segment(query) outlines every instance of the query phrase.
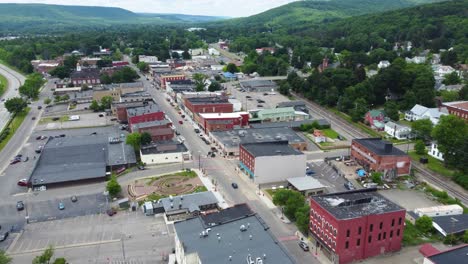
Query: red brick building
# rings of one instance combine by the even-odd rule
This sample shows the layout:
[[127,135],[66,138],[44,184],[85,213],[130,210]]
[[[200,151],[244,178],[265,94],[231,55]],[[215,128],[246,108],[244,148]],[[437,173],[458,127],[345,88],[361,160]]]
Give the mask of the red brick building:
[[80,64],[77,64],[77,66],[76,71],[72,72],[70,76],[71,81],[75,87],[84,85],[85,84],[92,86],[93,85],[100,84],[100,73],[99,69],[95,68],[81,68]]
[[167,88],[166,87],[166,83],[169,82],[184,80],[186,80],[186,78],[184,74],[176,74],[160,75],[156,74],[158,75],[155,75],[155,80],[158,85],[163,89]]
[[468,101],[455,101],[457,102],[452,102],[442,103],[442,106],[447,108],[447,109],[449,113],[465,120],[468,121]]
[[121,67],[129,66],[129,62],[125,61],[113,61],[112,63],[112,67],[120,68]]
[[380,138],[365,138],[361,139],[353,139],[351,146],[351,158],[355,160],[365,168],[369,172],[376,171],[384,173],[384,177],[388,177],[405,175],[409,175],[411,167],[411,158],[403,151],[393,146],[391,142],[381,140]]
[[164,120],[165,119],[165,115],[163,111],[155,104],[147,104],[147,105],[140,107],[131,108],[127,109],[128,122],[131,128],[133,124],[135,124],[154,121],[160,120]]
[[172,123],[168,120],[164,119],[165,120],[159,120],[153,121],[134,124],[131,127],[131,131],[134,132],[144,133],[146,132],[150,134],[153,142],[161,141],[165,141],[173,139],[174,135],[174,132],[171,127]]
[[376,189],[362,189],[360,190],[314,196],[310,197],[310,219],[309,228],[316,253],[320,250],[333,263],[344,264],[391,252],[397,251],[401,249],[401,243],[403,235],[406,210],[377,193]]
[[192,116],[196,116],[196,114],[203,113],[233,113],[233,104],[229,102],[227,97],[221,96],[216,96],[214,97],[193,97],[184,99],[184,104],[186,109]]
[[245,127],[249,125],[249,113],[245,112],[239,112],[235,113],[200,113],[197,120],[200,125],[206,133],[213,131],[225,131],[234,129],[236,127],[240,128]]
[[138,107],[142,107],[148,104],[148,102],[139,101],[137,102],[127,102],[113,103],[111,107],[111,110],[114,116],[116,116],[120,123],[126,123],[128,122],[127,109]]

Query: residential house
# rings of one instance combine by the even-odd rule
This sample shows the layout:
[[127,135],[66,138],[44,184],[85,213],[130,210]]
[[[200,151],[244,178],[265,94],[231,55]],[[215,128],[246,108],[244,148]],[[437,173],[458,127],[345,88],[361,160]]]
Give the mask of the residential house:
[[316,143],[327,142],[327,138],[323,132],[323,131],[316,129],[315,128],[313,132],[314,142]]
[[412,58],[410,58],[406,57],[405,60],[408,63],[422,64],[426,62],[426,57],[422,56],[416,56]]
[[379,62],[377,66],[379,70],[380,69],[381,69],[389,67],[391,65],[389,61],[385,60],[383,60]]
[[433,142],[432,141],[431,146],[428,152],[429,155],[441,161],[444,161],[443,154],[443,153],[438,150],[438,146],[437,142]]
[[416,104],[412,109],[406,112],[405,113],[405,120],[409,121],[413,121],[423,119],[429,119],[436,126],[439,121],[441,116],[449,114],[449,113],[446,107],[432,108],[428,108],[418,104]]
[[379,131],[383,131],[384,129],[384,123],[385,115],[383,111],[381,110],[371,110],[367,112],[365,116],[365,122],[369,124],[371,127],[372,128]]
[[390,136],[399,140],[407,139],[412,138],[411,129],[410,127],[404,126],[390,121],[385,124],[385,132]]
[[433,71],[435,76],[445,77],[445,75],[450,74],[457,71],[452,67],[447,65],[436,64],[438,65],[433,65],[432,68]]

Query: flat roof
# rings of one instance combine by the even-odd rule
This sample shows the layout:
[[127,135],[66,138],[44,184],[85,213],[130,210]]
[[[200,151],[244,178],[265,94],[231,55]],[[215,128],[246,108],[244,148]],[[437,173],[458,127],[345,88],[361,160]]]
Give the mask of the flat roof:
[[387,199],[378,193],[375,188],[370,188],[368,189],[363,189],[345,192],[326,194],[325,195],[313,196],[311,198],[331,214],[337,219],[347,219],[358,218],[364,216],[382,214],[390,212],[403,211],[405,209]]
[[106,89],[110,89],[127,88],[144,88],[144,84],[141,82],[135,82],[131,83],[116,83],[103,85],[102,87]]
[[[392,142],[382,140],[381,138],[362,138],[360,139],[353,139],[352,141],[360,144],[368,149],[374,153],[381,156],[396,156],[394,155],[401,156],[406,156],[407,154],[401,150],[393,146]],[[389,146],[388,150],[387,151],[386,146]]]
[[272,128],[258,128],[240,129],[228,131],[214,131],[210,133],[226,147],[237,147],[241,144],[251,143],[268,142],[283,140],[287,140],[289,144],[298,143],[303,143],[306,141],[290,128],[284,127],[274,127]]
[[[250,215],[239,219],[225,222],[221,224],[207,227],[201,217],[175,223],[174,225],[179,239],[183,244],[186,255],[196,253],[203,264],[239,263],[245,263],[249,255],[255,263],[257,258],[261,259],[266,263],[273,263],[290,264],[295,263],[278,241],[271,233],[265,222],[258,215]],[[201,235],[201,232],[206,231],[208,227],[210,230],[206,236]],[[241,231],[241,226],[245,227],[245,231]]]
[[459,247],[456,247],[432,256],[428,257],[432,262],[436,264],[457,263],[466,263],[468,254],[468,244],[466,244]]
[[141,151],[142,155],[156,154],[169,153],[174,153],[187,152],[188,150],[186,146],[184,144],[177,141],[158,141],[160,142],[147,146],[143,146],[141,147]]
[[242,114],[243,115],[248,115],[248,112],[235,112],[233,113],[199,113],[200,116],[204,119],[208,119],[225,118],[240,118]]
[[189,194],[170,197],[160,199],[157,203],[161,203],[163,206],[166,214],[173,211],[186,210],[190,212],[199,211],[201,206],[215,204],[219,202],[216,197],[213,193],[209,191],[204,191],[206,192],[201,192]]
[[252,90],[269,88],[274,89],[275,89],[279,86],[276,83],[270,80],[247,80],[245,81],[240,81],[240,84],[242,88]]
[[129,117],[138,116],[145,114],[160,112],[162,111],[157,104],[153,103],[151,103],[149,104],[135,107],[127,109],[127,113]]
[[217,96],[213,97],[213,96],[211,97],[193,97],[185,98],[192,104],[230,104],[227,97],[221,96]]
[[282,122],[277,122],[257,123],[252,123],[249,125],[253,128],[268,128],[281,127],[298,128],[302,125],[309,124],[316,122],[320,125],[322,126],[326,125],[330,125],[330,124],[327,120],[323,119],[309,119],[307,120],[294,121]]
[[287,179],[289,183],[293,186],[299,191],[303,191],[316,189],[325,188],[325,186],[321,184],[318,180],[312,177],[308,176],[303,176],[305,177],[299,177],[289,178]]
[[300,106],[304,106],[305,108],[306,104],[304,101],[298,100],[294,100],[296,101],[289,101],[281,102],[277,104],[277,108],[288,107]]
[[462,233],[466,230],[468,230],[468,214],[463,214],[459,215],[452,215],[442,216],[432,217],[433,224],[438,226],[446,234],[455,234]]
[[162,120],[158,120],[147,122],[140,123],[134,124],[132,126],[132,130],[135,130],[141,128],[145,128],[157,126],[164,126],[172,123],[169,120],[165,119]]
[[241,144],[243,148],[255,157],[266,156],[282,156],[299,155],[303,155],[303,153],[289,146],[288,141],[277,141],[275,142],[271,142],[251,143]]
[[248,205],[244,203],[245,204],[238,204],[219,211],[214,212],[203,215],[200,216],[203,221],[205,226],[219,225],[228,222],[249,216],[255,214]]

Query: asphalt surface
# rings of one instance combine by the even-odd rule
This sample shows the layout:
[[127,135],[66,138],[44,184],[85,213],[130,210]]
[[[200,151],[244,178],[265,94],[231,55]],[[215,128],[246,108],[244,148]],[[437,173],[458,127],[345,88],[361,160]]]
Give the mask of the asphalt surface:
[[8,86],[2,97],[1,96],[2,101],[0,104],[0,132],[4,128],[11,116],[9,112],[6,109],[3,102],[10,98],[17,97],[19,94],[18,89],[25,80],[24,76],[18,73],[13,71],[4,65],[0,64],[0,75],[2,75],[6,78],[8,82]]

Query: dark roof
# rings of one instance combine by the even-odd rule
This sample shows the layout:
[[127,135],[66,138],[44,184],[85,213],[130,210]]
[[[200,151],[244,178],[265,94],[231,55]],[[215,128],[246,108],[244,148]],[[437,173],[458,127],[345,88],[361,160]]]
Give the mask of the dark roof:
[[172,85],[170,86],[175,85],[194,85],[194,81],[193,83],[192,80],[173,80],[168,82]]
[[297,100],[295,101],[291,101],[281,102],[277,104],[277,108],[287,107],[304,106],[304,107],[306,106],[304,101]]
[[432,217],[433,223],[434,224],[435,224],[441,228],[445,234],[443,235],[450,234],[457,234],[462,233],[466,230],[468,230],[468,214],[462,214],[460,215],[442,216]]
[[218,96],[214,97],[192,97],[185,99],[187,100],[192,104],[230,104],[227,97],[221,97]]
[[276,141],[274,142],[270,142],[252,143],[240,144],[243,148],[255,157],[266,156],[280,156],[299,155],[303,155],[303,153],[289,146],[288,141]]
[[353,139],[353,142],[356,142],[367,148],[369,150],[378,155],[383,156],[389,155],[392,156],[406,156],[407,154],[401,150],[393,146],[392,142],[385,141],[380,138],[363,138],[361,139]]
[[140,88],[144,89],[144,84],[141,82],[134,82],[132,83],[116,83],[104,85],[103,86],[104,89],[111,89],[128,88]]
[[240,219],[254,214],[254,213],[247,204],[238,204],[234,206],[227,208],[223,210],[211,213],[205,215],[201,215],[201,219],[203,220],[205,226],[207,227],[221,224]]
[[[177,236],[184,247],[185,255],[189,254],[196,253],[203,264],[246,263],[247,257],[251,256],[254,264],[257,258],[263,259],[264,263],[292,264],[294,262],[286,251],[272,234],[264,221],[256,215],[252,215],[240,219],[209,227],[207,235],[203,236],[201,233],[207,230],[201,217],[195,218],[185,221],[178,222],[174,224],[177,234]],[[241,231],[241,226],[245,226],[245,231]]]
[[435,255],[428,257],[434,264],[461,263],[465,263],[467,262],[468,252],[468,244],[466,244],[459,247],[453,248]]
[[158,126],[165,126],[171,123],[169,120],[165,119],[163,120],[158,120],[147,122],[146,122],[135,124],[132,125],[132,131],[135,130],[142,128],[148,128]]
[[84,68],[86,69],[82,69],[79,71],[75,71],[71,73],[70,78],[73,79],[91,78],[96,79],[100,78],[100,74],[99,69],[95,68]]
[[141,101],[135,101],[133,102],[118,102],[112,103],[112,107],[115,108],[130,108],[141,107],[149,103]]
[[174,141],[160,141],[160,142],[147,146],[142,146],[141,151],[143,155],[153,154],[170,153],[183,152],[187,152],[188,150],[186,146],[182,143],[181,143]]
[[348,219],[357,218],[368,215],[375,215],[387,213],[389,212],[404,211],[405,209],[387,199],[378,193],[375,189],[371,188],[369,189],[364,189],[352,191],[313,196],[311,198],[337,219]]
[[250,123],[251,128],[268,128],[283,127],[298,128],[303,124],[312,124],[313,122],[317,122],[317,123],[322,126],[329,125],[331,124],[325,119],[310,119],[306,120],[297,121],[281,122],[276,122],[256,123]]
[[252,91],[258,90],[261,91],[268,91],[266,90],[272,91],[270,90],[275,89],[279,86],[273,81],[269,80],[257,80],[253,79],[253,80],[242,81],[240,82],[240,86],[245,89]]
[[145,114],[160,112],[162,111],[157,104],[151,103],[146,105],[130,108],[127,109],[127,114],[129,117],[138,116]]
[[176,211],[185,210],[191,212],[200,211],[200,207],[207,205],[215,204],[219,203],[216,197],[212,192],[206,191],[205,192],[201,192],[171,197],[163,198],[158,201],[157,204],[162,204],[164,208],[166,214]]

